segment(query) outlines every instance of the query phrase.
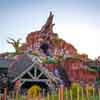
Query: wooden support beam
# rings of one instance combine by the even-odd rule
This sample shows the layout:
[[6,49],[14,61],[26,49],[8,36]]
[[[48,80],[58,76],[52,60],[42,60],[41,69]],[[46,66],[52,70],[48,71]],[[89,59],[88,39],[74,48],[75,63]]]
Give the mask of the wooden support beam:
[[30,66],[28,67],[30,68],[28,68],[18,76],[13,80],[12,81],[14,82],[24,76],[24,74],[30,70],[33,66],[35,66],[36,63],[34,63]]
[[37,77],[36,79],[39,79],[41,76],[41,74],[42,76],[44,72],[41,72]]
[[26,82],[24,81],[22,81],[20,87]]
[[35,80],[29,79],[20,79],[21,81],[26,82],[47,82],[49,80],[47,79],[41,79],[37,80],[36,78]]
[[34,80],[36,78],[34,77],[33,76],[29,71],[27,72],[30,77]]
[[37,75],[37,67],[34,67],[34,76],[36,79]]

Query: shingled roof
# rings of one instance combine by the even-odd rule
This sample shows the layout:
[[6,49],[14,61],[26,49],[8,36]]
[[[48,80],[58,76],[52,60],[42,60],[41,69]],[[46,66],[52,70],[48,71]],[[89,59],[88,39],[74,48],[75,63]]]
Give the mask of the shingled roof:
[[10,60],[5,59],[1,58],[0,61],[0,68],[8,68],[11,62]]
[[8,72],[8,77],[13,78],[13,79],[17,77],[19,75],[24,71],[26,70],[24,69],[27,69],[31,64],[32,66],[32,62],[30,58],[26,55],[21,55],[21,59],[18,60],[13,62],[12,64],[13,65],[9,67]]
[[4,74],[7,75],[8,74],[8,70],[10,66],[10,64],[14,61],[10,59],[0,58],[0,75]]

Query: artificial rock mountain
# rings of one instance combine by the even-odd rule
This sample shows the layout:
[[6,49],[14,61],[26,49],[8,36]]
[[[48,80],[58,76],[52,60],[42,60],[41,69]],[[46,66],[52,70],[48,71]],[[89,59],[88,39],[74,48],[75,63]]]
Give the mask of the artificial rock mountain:
[[[64,55],[67,56],[73,56],[77,55],[77,51],[75,47],[69,43],[68,43],[62,39],[58,37],[58,34],[53,32],[53,28],[54,24],[53,23],[53,19],[54,15],[50,12],[50,14],[46,22],[39,31],[37,31],[29,33],[26,39],[26,43],[23,44],[21,48],[22,52],[24,50],[33,49],[31,50],[41,55],[42,54],[45,56],[45,55],[49,56],[47,55],[52,55],[50,56],[55,57],[58,58],[56,57]],[[40,48],[42,44],[46,44],[44,46],[46,45],[47,46],[47,50],[48,54],[46,54],[43,52],[42,52],[43,50],[44,49],[40,50],[42,49]],[[46,51],[45,49],[44,51]]]
[[[86,62],[89,60],[88,55],[84,54],[78,54],[77,50],[72,44],[68,43],[59,37],[57,33],[53,32],[53,26],[56,24],[53,24],[53,18],[54,16],[51,11],[50,14],[46,22],[42,27],[40,30],[33,32],[29,33],[26,38],[26,42],[21,45],[21,46],[17,48],[18,50],[18,52],[25,53],[28,51],[31,51],[31,54],[37,56],[41,59],[43,60],[44,67],[48,68],[51,72],[55,70],[60,64],[64,66],[65,71],[68,75],[68,76],[71,81],[75,81],[79,80],[87,82],[92,82],[96,80],[97,74],[96,72],[92,72],[87,70],[86,68],[88,68],[88,64]],[[16,54],[17,61],[21,59],[19,58],[22,58],[22,55]],[[0,57],[2,56],[4,57],[8,55],[6,54],[1,54]],[[19,43],[15,41],[15,45],[17,43]],[[47,63],[50,62],[49,64]]]

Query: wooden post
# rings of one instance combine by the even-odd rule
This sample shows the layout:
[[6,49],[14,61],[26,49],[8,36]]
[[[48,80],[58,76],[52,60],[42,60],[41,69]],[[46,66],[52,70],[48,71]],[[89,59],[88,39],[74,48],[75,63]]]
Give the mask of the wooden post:
[[7,88],[4,88],[4,94],[3,98],[5,99],[2,100],[6,100],[7,96]]
[[84,100],[84,95],[83,86],[81,90],[82,96],[82,100]]
[[11,96],[9,94],[8,96],[8,100],[10,100]]
[[79,87],[77,87],[77,100],[79,100]]
[[12,91],[12,98],[11,96],[12,100],[15,100],[15,93],[16,92]]
[[1,89],[0,91],[0,100],[2,100]]
[[93,86],[93,100],[95,100],[95,88]]
[[18,79],[15,83],[15,90],[16,94],[15,92],[16,98],[15,96],[16,100],[18,100],[19,96],[20,87],[21,85],[21,81],[19,80]]
[[23,96],[21,94],[20,96],[20,100],[23,100]]
[[89,100],[89,96],[88,85],[86,87],[86,96],[87,100]]
[[64,100],[64,85],[61,85],[60,87],[60,91],[61,99],[59,100]]
[[68,100],[68,91],[66,87],[66,100]]
[[100,100],[100,88],[98,88],[98,90],[99,100]]
[[58,100],[62,100],[60,99],[61,97],[60,90],[60,86],[58,89]]
[[26,96],[26,100],[30,100],[28,93]]
[[50,94],[48,92],[47,96],[47,100],[50,100]]
[[16,100],[18,100],[18,94],[19,96],[18,91],[18,90],[16,90]]
[[0,100],[2,100],[2,97],[0,93]]
[[45,89],[43,89],[43,100],[45,96]]
[[56,95],[52,94],[52,100],[55,100],[55,96]]
[[72,90],[70,88],[70,100],[74,99],[72,97]]
[[41,100],[42,99],[40,91],[38,96],[37,99],[37,100]]
[[19,100],[23,100],[23,97],[20,93],[19,98]]

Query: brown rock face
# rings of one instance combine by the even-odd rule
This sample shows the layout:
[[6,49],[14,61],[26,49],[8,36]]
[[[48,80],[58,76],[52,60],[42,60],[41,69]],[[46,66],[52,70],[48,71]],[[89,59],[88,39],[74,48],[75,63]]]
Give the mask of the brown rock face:
[[75,81],[77,82],[82,81],[85,83],[92,83],[92,84],[96,81],[97,73],[95,72],[89,71],[85,69],[84,70],[84,65],[82,60],[78,59],[75,58],[75,59],[70,58],[66,60],[65,63],[64,68],[67,73],[68,73],[69,77],[71,80],[72,81],[76,82]]
[[30,46],[36,42],[39,37],[39,31],[35,31],[37,32],[33,32],[29,33],[26,39],[27,44]]
[[[22,46],[20,48],[21,52],[26,51],[30,49],[33,51],[32,54],[38,54],[38,55],[43,61],[44,67],[48,68],[51,72],[55,70],[59,65],[59,63],[60,61],[62,65],[64,65],[65,72],[68,73],[70,80],[75,81],[83,81],[87,82],[89,81],[91,83],[95,81],[96,79],[96,74],[98,74],[94,72],[90,72],[85,69],[84,68],[84,61],[85,63],[88,59],[88,55],[84,54],[79,54],[78,55],[77,50],[72,44],[68,43],[62,39],[58,37],[58,34],[53,32],[53,28],[54,24],[53,23],[53,18],[54,16],[51,11],[50,14],[46,22],[39,31],[32,32],[27,35],[26,39],[26,43],[22,44]],[[48,62],[50,62],[50,61],[53,58],[54,61],[58,61],[59,62],[55,63],[47,63],[44,61],[49,59],[49,61]],[[1,54],[0,57],[5,57],[5,54]],[[100,56],[98,59],[98,63],[100,63]],[[18,59],[22,57],[18,56],[17,56]],[[63,59],[64,58],[66,59]]]
[[26,43],[27,41],[26,45],[27,43],[29,48],[30,47],[34,52],[34,48],[35,50],[37,47],[38,51],[40,48],[39,48],[41,44],[46,43],[48,44],[48,52],[50,52],[52,56],[59,56],[60,54],[63,55],[64,55],[64,54],[73,56],[77,54],[77,51],[74,47],[74,46],[66,42],[62,39],[61,39],[57,36],[59,35],[53,32],[53,28],[54,24],[53,23],[53,18],[54,16],[51,11],[50,14],[46,22],[42,27],[41,30],[29,33],[26,39]]
[[53,23],[53,18],[54,16],[51,11],[50,14],[46,22],[43,26],[40,31],[42,32],[40,33],[46,33],[44,34],[49,33],[53,33],[53,28],[54,24]]

